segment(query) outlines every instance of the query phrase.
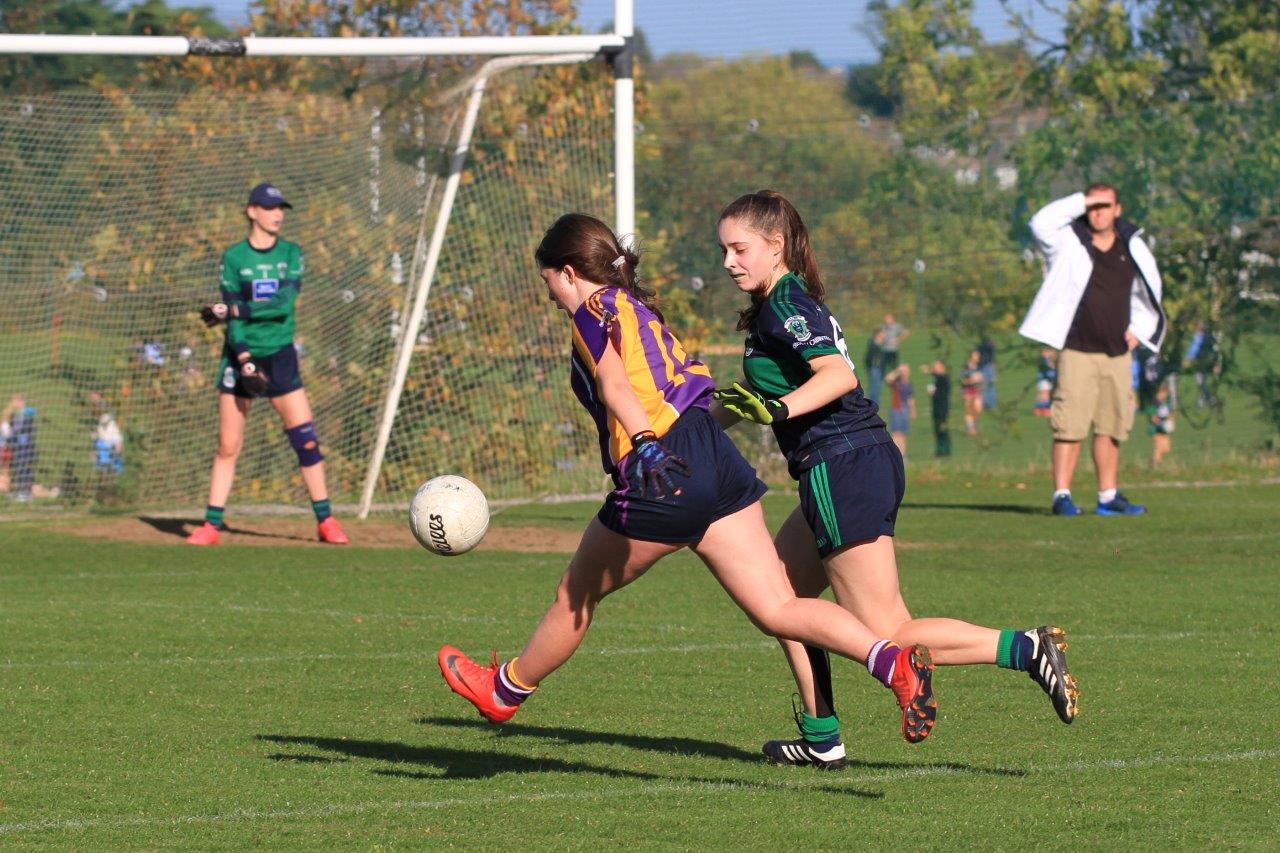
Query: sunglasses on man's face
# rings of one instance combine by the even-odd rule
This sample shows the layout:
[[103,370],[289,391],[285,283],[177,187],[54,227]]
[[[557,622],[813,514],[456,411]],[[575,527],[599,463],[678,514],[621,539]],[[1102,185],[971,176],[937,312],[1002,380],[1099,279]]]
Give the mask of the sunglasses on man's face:
[[1095,203],[1087,206],[1088,211],[1107,209],[1111,208],[1114,205],[1111,203]]

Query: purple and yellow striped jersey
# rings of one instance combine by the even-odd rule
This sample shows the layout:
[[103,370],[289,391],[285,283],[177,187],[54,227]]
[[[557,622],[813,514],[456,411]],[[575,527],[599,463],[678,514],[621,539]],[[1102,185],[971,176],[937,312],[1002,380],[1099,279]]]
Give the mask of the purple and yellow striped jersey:
[[644,409],[655,433],[661,438],[685,411],[692,407],[709,408],[714,386],[709,370],[700,362],[689,357],[680,343],[652,310],[630,296],[624,288],[606,287],[593,293],[574,313],[571,385],[581,404],[592,416],[599,432],[603,467],[607,473],[613,473],[618,463],[631,449],[630,435],[604,405],[597,384],[597,369],[606,347],[612,345],[620,355],[632,388]]

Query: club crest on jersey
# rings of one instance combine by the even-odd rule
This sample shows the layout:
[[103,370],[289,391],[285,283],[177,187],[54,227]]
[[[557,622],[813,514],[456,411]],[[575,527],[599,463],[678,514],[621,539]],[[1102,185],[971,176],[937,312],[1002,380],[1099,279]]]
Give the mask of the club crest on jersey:
[[784,320],[784,327],[797,341],[802,342],[809,340],[811,333],[803,316],[798,315],[794,315]]

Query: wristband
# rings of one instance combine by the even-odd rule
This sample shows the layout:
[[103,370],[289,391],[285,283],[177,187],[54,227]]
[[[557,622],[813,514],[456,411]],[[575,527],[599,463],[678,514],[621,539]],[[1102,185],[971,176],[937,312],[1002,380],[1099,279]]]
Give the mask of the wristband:
[[629,437],[634,448],[651,441],[657,441],[656,433],[652,430],[642,430]]
[[786,403],[781,398],[776,398],[765,404],[774,409],[773,417],[775,421],[787,420],[789,417],[789,409]]

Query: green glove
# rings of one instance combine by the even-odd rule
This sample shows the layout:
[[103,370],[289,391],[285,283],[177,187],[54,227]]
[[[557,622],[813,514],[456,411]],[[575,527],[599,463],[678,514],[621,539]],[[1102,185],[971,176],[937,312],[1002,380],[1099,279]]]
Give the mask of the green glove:
[[777,421],[786,420],[789,414],[787,406],[782,400],[774,398],[765,398],[736,381],[730,389],[718,389],[713,392],[713,398],[721,403],[725,409],[742,418],[760,424],[767,425]]

